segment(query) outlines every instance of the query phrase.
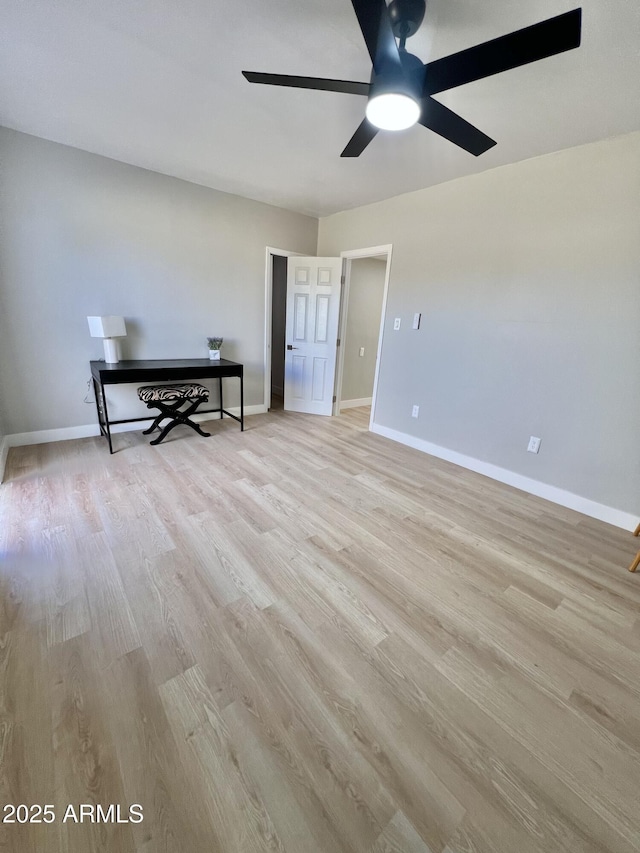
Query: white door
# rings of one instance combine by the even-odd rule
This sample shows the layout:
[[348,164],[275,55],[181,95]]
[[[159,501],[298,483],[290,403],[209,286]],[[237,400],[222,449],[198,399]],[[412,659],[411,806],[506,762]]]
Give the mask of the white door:
[[294,256],[288,259],[286,324],[285,380],[284,410],[323,415],[332,415],[341,286],[342,258],[323,258]]

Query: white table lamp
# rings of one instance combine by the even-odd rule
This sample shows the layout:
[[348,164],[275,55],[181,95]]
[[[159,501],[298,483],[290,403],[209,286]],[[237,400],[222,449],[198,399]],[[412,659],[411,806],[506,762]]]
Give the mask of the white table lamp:
[[118,337],[126,336],[126,328],[124,318],[119,316],[87,316],[91,337],[104,338],[104,344],[105,362],[110,363],[118,363],[119,359],[118,354],[118,342],[114,339]]

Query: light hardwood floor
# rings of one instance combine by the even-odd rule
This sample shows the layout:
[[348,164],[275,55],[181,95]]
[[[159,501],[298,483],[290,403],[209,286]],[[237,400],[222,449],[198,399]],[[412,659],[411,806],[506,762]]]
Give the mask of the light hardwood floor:
[[[640,577],[626,571],[638,543],[628,534],[368,433],[366,410],[351,409],[334,419],[277,413],[249,418],[244,435],[234,422],[211,422],[211,439],[178,429],[157,448],[136,432],[115,437],[117,453],[110,458],[103,438],[12,449],[0,498],[0,746],[2,803],[54,804],[57,817],[53,824],[0,825],[0,850],[23,852],[252,853],[259,850],[298,853],[631,853],[640,849]],[[62,823],[68,804],[142,805],[142,824]]]

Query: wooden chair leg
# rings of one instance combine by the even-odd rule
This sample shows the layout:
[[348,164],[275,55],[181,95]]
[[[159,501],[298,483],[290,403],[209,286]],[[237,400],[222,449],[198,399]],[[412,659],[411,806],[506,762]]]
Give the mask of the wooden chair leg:
[[631,572],[635,572],[638,567],[639,565],[640,567],[640,551],[639,551],[636,556],[635,558],[629,567],[629,571]]
[[640,523],[639,523],[634,532],[634,536],[640,536]]

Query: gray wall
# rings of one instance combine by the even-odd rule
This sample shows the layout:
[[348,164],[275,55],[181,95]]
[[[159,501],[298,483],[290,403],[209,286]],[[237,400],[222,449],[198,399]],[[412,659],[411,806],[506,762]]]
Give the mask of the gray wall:
[[[346,333],[344,343],[344,361],[341,394],[341,400],[346,401],[372,397],[386,269],[386,259],[361,258],[352,260],[350,274]],[[361,346],[366,350],[363,357],[358,356]]]
[[[223,357],[244,362],[247,405],[263,403],[265,247],[270,245],[314,255],[317,243],[317,220],[165,176],[0,127],[0,390],[6,403],[4,426],[8,434],[95,423],[95,409],[84,404],[89,360],[103,357],[102,341],[89,337],[87,314],[125,315],[129,335],[121,341],[123,358],[207,357],[206,336],[224,336]],[[112,407],[111,416],[129,416],[135,395],[122,393]],[[229,404],[236,402],[229,382]]]
[[[640,136],[636,133],[502,168],[322,219],[318,250],[321,255],[388,243],[394,245],[375,418],[377,423],[628,512],[640,515]],[[539,456],[525,452],[531,434],[543,438]],[[422,311],[422,330],[411,331],[411,319],[415,311]],[[420,419],[411,418],[412,404],[420,404]],[[393,317],[402,318],[401,331],[393,332]]]

